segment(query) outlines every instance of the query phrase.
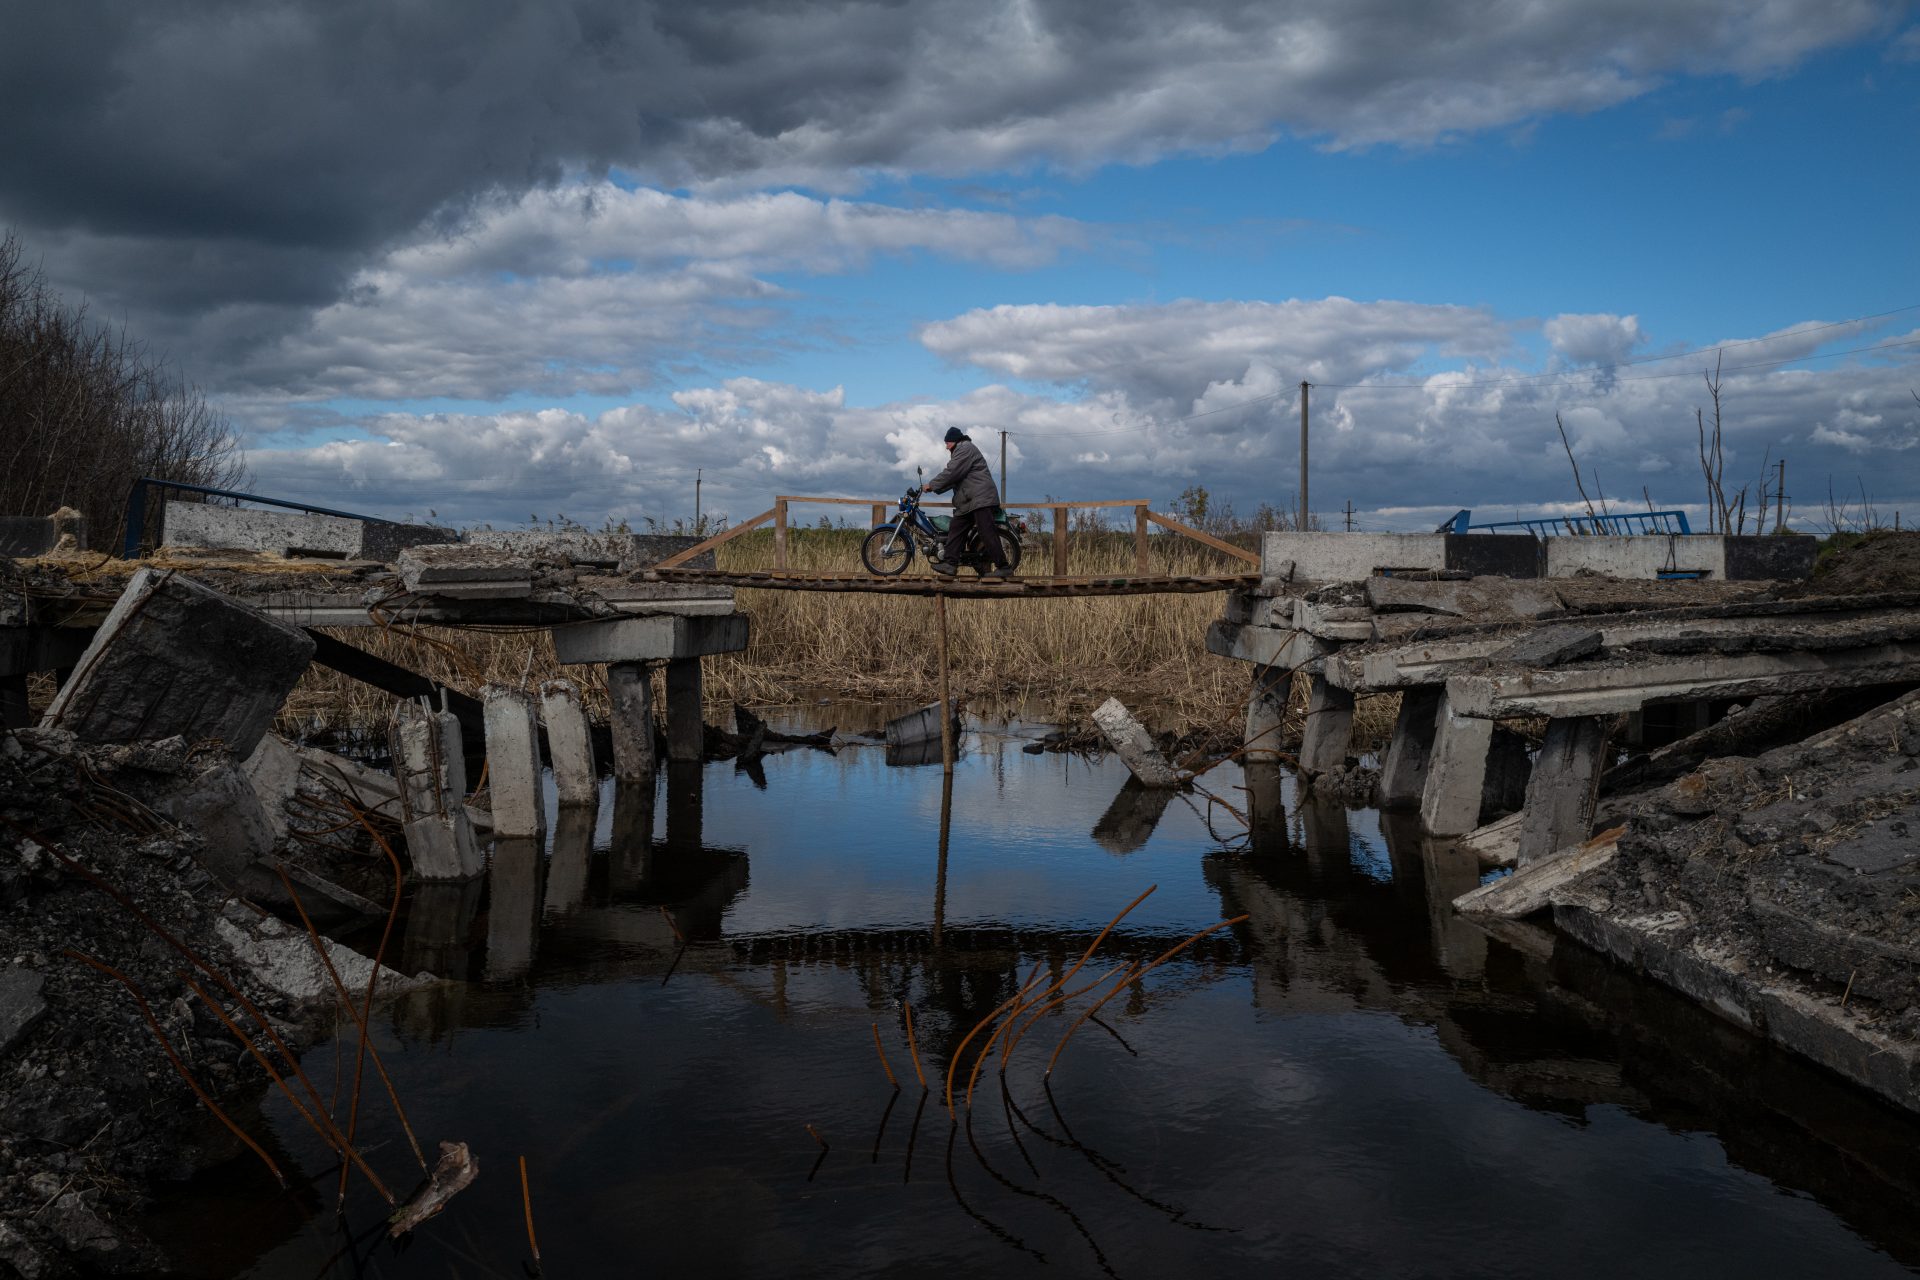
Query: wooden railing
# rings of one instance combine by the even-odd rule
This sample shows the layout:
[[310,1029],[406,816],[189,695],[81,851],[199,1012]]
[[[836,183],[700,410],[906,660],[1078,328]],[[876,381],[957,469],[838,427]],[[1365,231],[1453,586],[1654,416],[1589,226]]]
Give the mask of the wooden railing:
[[[1131,508],[1134,513],[1134,539],[1137,574],[1149,574],[1149,524],[1156,525],[1257,566],[1261,556],[1150,509],[1146,499],[1006,504],[1006,509],[1052,513],[1052,575],[1063,578],[1068,576],[1069,513],[1075,510]],[[788,566],[789,509],[791,505],[833,505],[869,507],[873,528],[886,522],[893,504],[860,498],[777,495],[773,508],[658,563],[656,569],[678,568],[700,555],[768,522],[773,522],[774,570],[785,571]],[[952,502],[923,502],[928,508],[951,507]]]

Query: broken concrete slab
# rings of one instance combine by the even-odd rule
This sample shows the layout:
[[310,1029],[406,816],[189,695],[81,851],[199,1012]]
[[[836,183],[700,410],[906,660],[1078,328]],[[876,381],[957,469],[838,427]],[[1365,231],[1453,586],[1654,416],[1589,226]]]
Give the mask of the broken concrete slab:
[[43,717],[42,727],[71,730],[82,742],[113,743],[181,735],[192,741],[219,739],[241,759],[252,754],[313,654],[314,642],[301,631],[177,573],[142,567],[134,575]]
[[181,827],[200,836],[204,847],[197,860],[213,875],[232,889],[241,887],[249,867],[272,852],[277,838],[268,814],[245,770],[235,761],[223,755],[211,759],[195,777],[183,779],[175,790],[153,802],[152,807]]
[[444,527],[282,510],[257,510],[175,500],[166,503],[162,541],[169,546],[209,548],[296,557],[310,556],[389,563],[406,546],[453,542],[459,535]]
[[1313,665],[1332,651],[1332,647],[1322,640],[1299,631],[1232,623],[1216,620],[1209,625],[1205,643],[1209,652],[1226,658],[1285,669],[1313,669]]
[[533,696],[525,690],[492,684],[481,689],[485,712],[486,752],[495,837],[534,838],[544,833],[545,821],[538,720]]
[[[1364,642],[1374,638],[1374,617],[1372,611],[1363,606],[1322,604],[1303,599],[1292,601],[1291,626],[1319,639],[1337,642]],[[1287,620],[1281,619],[1275,625],[1286,625]]]
[[[264,984],[289,999],[302,1004],[328,1004],[338,999],[333,983],[315,951],[309,934],[238,903],[229,906],[215,927],[218,934],[239,961]],[[321,939],[335,971],[350,993],[364,994],[375,969],[372,959],[336,941]],[[381,965],[374,989],[376,996],[386,998],[429,985],[437,980],[427,973],[411,977]]]
[[0,970],[0,1055],[7,1053],[47,1009],[42,994],[45,976],[32,969],[16,966]]
[[303,761],[295,749],[276,734],[268,733],[245,762],[242,768],[262,808],[275,842],[286,838],[288,827],[285,805],[297,792]]
[[1511,867],[1517,865],[1520,828],[1523,814],[1515,811],[1458,838],[1460,845],[1474,854],[1484,865]]
[[1590,834],[1610,722],[1601,716],[1550,719],[1526,790],[1519,850],[1520,866],[1586,839]]
[[403,584],[410,593],[472,600],[520,598],[532,594],[534,572],[530,560],[500,549],[459,544],[429,544],[404,549],[394,562]]
[[1616,828],[1589,841],[1536,860],[1511,874],[1454,898],[1454,909],[1466,914],[1483,914],[1519,918],[1551,907],[1560,889],[1609,864],[1618,853],[1618,840],[1625,828]]
[[1865,824],[1855,833],[1821,846],[1820,853],[1825,859],[1861,875],[1879,875],[1920,861],[1920,804],[1909,804],[1903,809],[1895,810]]
[[1110,697],[1092,713],[1092,719],[1112,748],[1142,785],[1151,788],[1173,788],[1182,785],[1182,777],[1164,758],[1148,732],[1117,698]]
[[1530,632],[1493,652],[1488,660],[1520,666],[1550,667],[1586,657],[1598,652],[1602,646],[1602,632],[1595,628],[1570,625],[1547,627]]

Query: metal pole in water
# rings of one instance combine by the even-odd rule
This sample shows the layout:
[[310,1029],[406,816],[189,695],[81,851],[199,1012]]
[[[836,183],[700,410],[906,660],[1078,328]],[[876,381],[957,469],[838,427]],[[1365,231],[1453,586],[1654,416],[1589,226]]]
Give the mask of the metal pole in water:
[[943,591],[935,594],[937,621],[937,650],[939,670],[939,689],[943,772],[952,775],[954,764],[954,745],[949,680],[949,654],[947,624],[946,597]]

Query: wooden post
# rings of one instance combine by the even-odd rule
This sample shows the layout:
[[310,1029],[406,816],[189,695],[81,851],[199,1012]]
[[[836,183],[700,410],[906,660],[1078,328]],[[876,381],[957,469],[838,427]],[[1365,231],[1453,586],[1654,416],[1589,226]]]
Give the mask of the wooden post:
[[1135,536],[1136,574],[1143,577],[1149,573],[1148,552],[1148,508],[1143,504],[1136,507]]
[[885,504],[876,503],[872,505],[870,528],[878,528],[885,523],[887,513]]
[[1054,520],[1053,577],[1060,578],[1067,576],[1067,564],[1068,512],[1065,504],[1052,507]]
[[777,498],[775,507],[774,536],[775,570],[784,571],[787,566],[788,503],[784,498]]
[[1001,505],[1005,506],[1009,499],[1006,455],[1007,431],[1000,430],[1000,489]]
[[937,647],[939,670],[939,687],[943,773],[952,775],[954,763],[954,742],[949,677],[949,655],[947,625],[946,595],[942,592],[935,595],[938,633]]
[[1309,513],[1308,463],[1309,383],[1303,380],[1300,385],[1301,396],[1300,407],[1300,491],[1297,529],[1304,532],[1310,528]]

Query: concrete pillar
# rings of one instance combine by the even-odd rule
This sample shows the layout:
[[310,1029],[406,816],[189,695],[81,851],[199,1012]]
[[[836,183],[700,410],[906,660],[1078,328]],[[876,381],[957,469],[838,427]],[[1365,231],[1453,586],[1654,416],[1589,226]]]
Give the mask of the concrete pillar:
[[704,755],[704,733],[701,660],[697,657],[669,659],[666,669],[666,686],[667,752],[669,760],[676,762],[700,762]]
[[539,840],[528,838],[496,839],[488,880],[487,949],[484,968],[486,981],[502,981],[520,977],[531,967],[540,917],[540,871],[541,851]]
[[1572,717],[1551,719],[1529,783],[1521,821],[1518,860],[1520,867],[1589,838],[1598,786],[1604,763],[1608,723],[1605,717]]
[[1291,683],[1291,674],[1287,669],[1255,664],[1253,668],[1251,692],[1247,707],[1243,742],[1245,747],[1242,757],[1247,762],[1276,762],[1281,748],[1281,734]]
[[[464,806],[464,772],[457,719],[433,713],[412,701],[397,704],[391,723],[391,748],[399,791],[408,853],[414,878],[424,881],[457,881],[479,876],[484,864]],[[450,742],[445,722],[453,721]]]
[[598,790],[587,717],[576,686],[568,680],[554,680],[542,685],[540,691],[541,716],[546,728],[549,754],[554,774],[558,802],[563,807],[595,804]]
[[651,679],[645,664],[638,662],[613,662],[606,665],[611,708],[611,731],[616,779],[623,783],[644,784],[650,793],[657,763]]
[[490,684],[482,689],[494,836],[496,840],[540,837],[545,828],[541,762],[539,754],[538,725],[533,696],[523,690]]
[[1148,732],[1117,698],[1109,698],[1092,712],[1092,718],[1113,750],[1142,785],[1151,788],[1173,788],[1180,784],[1180,776],[1165,759]]
[[1421,819],[1430,835],[1462,835],[1478,825],[1488,753],[1494,721],[1458,715],[1444,696],[1436,716],[1436,731],[1420,808]]
[[1345,764],[1350,738],[1356,696],[1352,692],[1333,685],[1321,674],[1313,678],[1300,755],[1300,768],[1310,773],[1326,773]]
[[28,688],[28,678],[26,673],[0,674],[0,729],[13,729],[27,727],[31,722],[29,711]]
[[1390,811],[1413,810],[1419,807],[1434,745],[1439,713],[1444,694],[1443,685],[1413,686],[1403,691],[1388,750],[1383,763],[1379,787],[1381,809]]

